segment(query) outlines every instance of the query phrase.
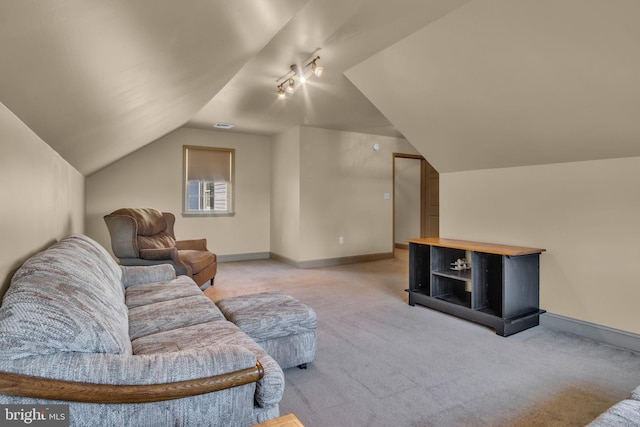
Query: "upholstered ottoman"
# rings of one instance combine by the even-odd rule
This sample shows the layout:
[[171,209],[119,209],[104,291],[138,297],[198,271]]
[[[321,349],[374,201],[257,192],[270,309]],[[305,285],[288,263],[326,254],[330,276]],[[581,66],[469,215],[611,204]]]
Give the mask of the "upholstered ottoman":
[[235,324],[255,341],[284,369],[296,366],[306,369],[306,364],[314,360],[316,347],[317,316],[311,308],[292,297],[276,291],[244,295],[221,299],[215,302],[227,319]]

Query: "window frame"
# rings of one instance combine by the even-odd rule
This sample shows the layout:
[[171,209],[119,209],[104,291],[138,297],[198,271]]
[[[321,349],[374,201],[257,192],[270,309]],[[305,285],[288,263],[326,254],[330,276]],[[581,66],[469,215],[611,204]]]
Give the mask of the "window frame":
[[[224,148],[203,146],[183,145],[183,162],[182,185],[183,189],[182,212],[182,217],[226,217],[235,215],[235,149],[231,148]],[[189,188],[190,182],[199,182],[198,188],[207,181],[189,181],[188,177],[189,169],[188,159],[191,154],[198,151],[211,151],[228,153],[230,157],[230,182],[228,182],[227,197],[227,210],[223,211],[216,211],[211,209],[201,210],[189,210]]]

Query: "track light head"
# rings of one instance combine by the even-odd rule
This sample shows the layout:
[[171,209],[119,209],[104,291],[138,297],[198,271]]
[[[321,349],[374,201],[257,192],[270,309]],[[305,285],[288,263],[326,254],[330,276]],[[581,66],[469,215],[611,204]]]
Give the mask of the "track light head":
[[313,73],[318,77],[321,77],[324,71],[324,68],[320,66],[317,66],[316,61],[321,58],[318,55],[311,63],[311,65]]
[[295,83],[292,77],[288,81],[288,86],[287,84],[286,91],[289,93],[294,93],[295,91]]

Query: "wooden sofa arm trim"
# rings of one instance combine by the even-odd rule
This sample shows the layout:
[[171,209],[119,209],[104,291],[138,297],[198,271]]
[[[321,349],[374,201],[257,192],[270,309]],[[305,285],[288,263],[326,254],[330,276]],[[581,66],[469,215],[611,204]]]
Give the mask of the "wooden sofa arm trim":
[[107,403],[111,404],[155,402],[176,399],[208,393],[256,382],[264,376],[264,370],[259,360],[254,367],[215,376],[177,382],[146,385],[111,385],[58,380],[5,372],[0,372],[0,394],[54,400],[90,403]]

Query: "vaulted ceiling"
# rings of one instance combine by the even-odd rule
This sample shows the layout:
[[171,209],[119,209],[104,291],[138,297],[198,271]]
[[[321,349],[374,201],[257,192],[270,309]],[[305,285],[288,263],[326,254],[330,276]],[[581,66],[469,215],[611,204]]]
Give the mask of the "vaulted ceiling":
[[[640,41],[640,3],[635,0],[248,0],[194,0],[187,2],[164,0],[9,0],[0,2],[0,101],[80,172],[88,175],[181,126],[211,129],[214,122],[230,122],[237,125],[230,131],[274,135],[293,126],[304,125],[382,135],[404,135],[440,172],[619,157],[640,156],[640,55],[636,55]],[[276,80],[288,71],[289,65],[308,58],[316,49],[326,73],[284,101],[276,98]]]
[[478,0],[470,3],[362,62],[346,72],[349,78],[431,163],[438,171],[443,172],[640,156],[640,2],[632,0]]

